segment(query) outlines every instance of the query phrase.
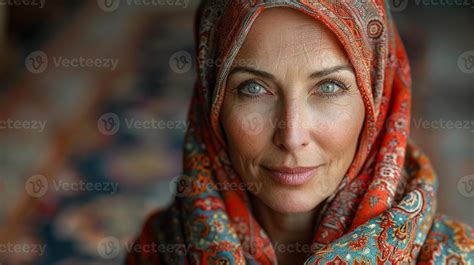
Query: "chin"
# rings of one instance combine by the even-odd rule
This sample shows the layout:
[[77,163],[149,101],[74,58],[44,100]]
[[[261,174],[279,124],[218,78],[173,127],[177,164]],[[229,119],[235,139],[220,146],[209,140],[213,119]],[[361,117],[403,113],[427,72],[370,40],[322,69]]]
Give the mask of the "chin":
[[324,199],[316,198],[314,193],[305,192],[298,189],[291,189],[283,187],[276,188],[267,190],[266,189],[262,190],[262,194],[256,196],[263,202],[263,203],[277,212],[284,213],[298,213],[307,212],[312,210],[318,206]]

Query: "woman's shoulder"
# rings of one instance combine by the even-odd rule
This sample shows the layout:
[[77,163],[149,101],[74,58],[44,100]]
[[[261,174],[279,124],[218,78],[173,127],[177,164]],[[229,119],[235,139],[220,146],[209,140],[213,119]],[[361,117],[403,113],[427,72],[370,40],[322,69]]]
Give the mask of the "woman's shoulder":
[[420,251],[419,260],[421,265],[423,261],[434,261],[434,264],[470,264],[474,263],[474,231],[472,226],[471,226],[444,214],[436,214],[434,218],[433,223],[429,232]]

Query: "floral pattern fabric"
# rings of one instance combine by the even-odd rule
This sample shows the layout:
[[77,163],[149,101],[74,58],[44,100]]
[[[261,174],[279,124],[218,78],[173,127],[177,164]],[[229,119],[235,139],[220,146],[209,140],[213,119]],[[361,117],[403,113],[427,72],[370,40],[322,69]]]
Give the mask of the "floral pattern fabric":
[[[324,1],[242,0],[238,1],[208,0],[201,3],[196,22],[197,80],[194,90],[188,117],[191,126],[186,135],[184,149],[183,174],[180,180],[187,188],[185,193],[178,194],[170,207],[149,217],[135,246],[155,244],[174,247],[172,251],[143,252],[131,251],[127,257],[126,264],[277,264],[275,250],[268,236],[252,215],[246,190],[214,189],[217,185],[242,183],[229,161],[222,130],[219,124],[219,114],[223,100],[225,80],[233,60],[253,22],[265,9],[279,7],[292,8],[304,13],[325,24],[340,40],[356,72],[357,83],[365,105],[366,116],[355,158],[335,193],[324,201],[315,228],[315,233],[306,264],[474,264],[474,230],[468,226],[436,212],[437,178],[428,159],[409,139],[411,92],[411,79],[408,59],[386,2],[379,0],[366,1],[362,0]],[[208,61],[224,62],[209,65]]]

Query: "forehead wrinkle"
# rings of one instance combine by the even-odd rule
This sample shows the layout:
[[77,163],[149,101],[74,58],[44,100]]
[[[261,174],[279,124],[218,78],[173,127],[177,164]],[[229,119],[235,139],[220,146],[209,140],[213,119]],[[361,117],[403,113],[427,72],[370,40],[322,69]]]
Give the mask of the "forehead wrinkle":
[[279,37],[279,44],[281,44],[277,46],[279,47],[278,50],[277,61],[275,69],[278,70],[280,66],[280,63],[282,59],[282,45],[281,45],[283,41],[282,35],[279,35],[280,39]]
[[[287,51],[287,55],[283,58],[288,59],[300,56],[302,55],[307,56],[307,53],[314,51],[317,52],[321,49],[322,43],[322,38],[323,37],[320,36],[313,38],[291,38],[291,41],[288,43],[281,43],[280,48],[280,49],[284,49]],[[318,41],[313,41],[316,40]]]
[[310,63],[309,52],[308,52],[306,43],[303,43],[303,49],[305,56],[306,59],[308,64]]
[[[286,24],[280,34],[274,34],[279,31],[273,26],[273,22],[267,19],[258,19],[253,27],[250,31],[244,44],[241,50],[245,50],[241,55],[245,58],[247,57],[258,56],[258,68],[264,69],[265,64],[269,69],[274,69],[274,73],[282,72],[278,78],[280,83],[293,73],[290,69],[296,70],[300,73],[306,71],[305,65],[310,65],[323,67],[327,67],[340,60],[338,53],[338,48],[334,46],[333,39],[329,30],[322,24],[318,24],[318,21],[308,17],[311,21],[309,23],[307,19],[294,19],[292,23]],[[260,29],[265,30],[272,30],[273,34],[271,34],[274,44],[270,38],[262,43],[262,38],[266,38],[266,34],[262,33]],[[238,58],[243,58],[239,55]]]
[[291,42],[285,44],[284,48],[285,48],[299,52],[302,48],[304,50],[305,46],[307,46],[312,43],[316,44],[317,47],[321,46],[323,31],[318,27],[313,24],[306,23],[301,25],[292,27],[287,29],[287,32],[283,32],[287,36],[292,36],[289,38]]

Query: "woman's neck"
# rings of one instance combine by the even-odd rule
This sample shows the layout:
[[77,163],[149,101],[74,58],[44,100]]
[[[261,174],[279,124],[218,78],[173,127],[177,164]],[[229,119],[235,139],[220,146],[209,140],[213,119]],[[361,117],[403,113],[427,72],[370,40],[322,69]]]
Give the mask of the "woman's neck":
[[311,243],[313,238],[315,222],[318,213],[322,204],[310,211],[298,213],[281,213],[275,211],[266,205],[259,199],[251,194],[250,197],[254,215],[269,237],[275,249],[278,261],[278,264],[296,264],[295,259],[301,260],[303,262],[297,264],[304,263],[310,249]]

